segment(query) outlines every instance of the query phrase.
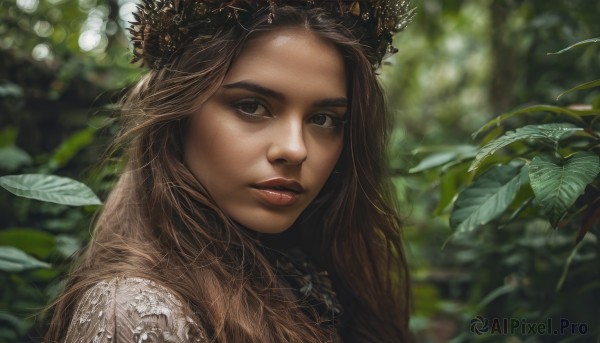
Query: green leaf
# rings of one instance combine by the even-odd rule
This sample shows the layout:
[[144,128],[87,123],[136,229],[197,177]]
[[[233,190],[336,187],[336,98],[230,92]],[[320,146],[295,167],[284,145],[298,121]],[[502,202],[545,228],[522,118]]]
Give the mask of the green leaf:
[[579,46],[588,44],[593,43],[600,43],[600,36],[599,38],[595,38],[589,39],[582,41],[576,43],[572,45],[557,52],[549,53],[548,54],[548,55],[561,54],[571,49]]
[[493,154],[498,150],[510,144],[521,140],[530,139],[547,141],[555,144],[574,133],[583,129],[569,123],[550,123],[552,124],[529,125],[519,128],[514,131],[506,132],[504,135],[482,147],[476,156],[468,171],[472,171],[478,168],[485,159]]
[[564,95],[565,95],[574,91],[587,89],[596,87],[600,86],[600,79],[592,81],[590,81],[579,85],[565,91],[558,95],[556,99],[557,100]]
[[17,128],[9,126],[6,127],[0,130],[0,147],[5,147],[14,145],[15,143],[18,132]]
[[19,196],[44,201],[73,206],[96,205],[101,205],[101,202],[93,192],[84,184],[69,178],[52,175],[32,174],[25,174],[21,175],[10,175],[0,177],[0,185],[12,193]]
[[495,289],[485,296],[485,298],[479,302],[476,306],[477,310],[481,310],[483,309],[493,301],[502,296],[506,294],[508,294],[518,289],[517,288],[514,284],[506,284]]
[[81,248],[82,244],[80,240],[76,238],[70,236],[64,235],[59,235],[56,237],[57,245],[57,250],[65,257],[70,257]]
[[410,169],[409,168],[409,173],[417,173],[438,167],[447,163],[451,161],[458,155],[454,152],[443,152],[441,153],[433,154],[426,157],[420,161],[418,165]]
[[[497,228],[499,229],[503,229],[508,225],[512,223],[515,220],[530,206],[534,199],[534,196],[530,196],[530,197],[523,201],[516,210],[514,210],[512,214]],[[520,198],[519,197],[517,193],[516,199]],[[522,186],[524,182],[522,180]]]
[[49,264],[38,260],[33,257],[28,255],[24,252],[16,248],[12,247],[4,246],[0,246],[0,271],[12,273],[15,272],[20,272],[26,270],[41,268],[50,268]]
[[15,342],[18,334],[21,334],[19,329],[21,320],[17,317],[11,314],[4,312],[0,312],[0,342]]
[[495,167],[483,174],[471,185],[460,193],[455,202],[450,218],[450,226],[456,229],[456,232],[463,232],[470,231],[479,226],[487,223],[494,219],[505,211],[514,199],[521,184],[526,181],[526,166],[504,165],[500,165]]
[[445,212],[454,199],[458,192],[459,186],[466,183],[466,179],[469,175],[466,171],[466,166],[461,166],[457,168],[451,168],[440,175],[438,188],[439,190],[439,198],[438,203],[433,213],[438,216]]
[[73,134],[57,148],[49,162],[50,167],[54,169],[64,166],[67,163],[82,149],[88,146],[93,140],[93,138],[96,128],[88,127]]
[[510,118],[517,115],[539,112],[551,112],[551,113],[567,115],[574,120],[582,124],[582,126],[587,124],[581,119],[581,116],[595,116],[600,115],[600,111],[596,110],[575,110],[556,106],[542,105],[535,105],[502,114],[489,121],[472,135],[475,138],[485,131],[495,126],[500,126],[501,123]]
[[477,147],[470,145],[460,145],[458,146],[444,147],[439,151],[427,156],[422,160],[420,161],[418,165],[410,169],[408,173],[417,173],[435,168],[446,164],[453,161],[459,161],[467,158],[471,158],[475,156]]
[[45,232],[32,229],[7,229],[9,230],[0,231],[0,246],[13,246],[27,253],[43,259],[48,257],[56,248],[56,241],[54,236]]
[[32,158],[25,151],[14,145],[4,147],[0,148],[0,170],[8,171],[9,172],[13,172],[24,166],[29,165],[33,162]]
[[548,155],[540,155],[533,158],[529,166],[529,174],[531,186],[536,198],[536,202],[547,214],[552,224],[555,226],[562,216],[566,213],[569,208],[583,192],[586,186],[594,180],[600,171],[600,160],[599,156],[593,153],[585,152],[577,152],[567,159],[563,159]]

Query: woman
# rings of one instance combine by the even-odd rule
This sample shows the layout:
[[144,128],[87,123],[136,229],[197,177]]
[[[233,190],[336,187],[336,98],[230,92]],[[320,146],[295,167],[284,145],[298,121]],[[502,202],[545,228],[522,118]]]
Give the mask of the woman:
[[406,4],[380,1],[159,1],[145,0],[132,27],[136,59],[153,68],[122,101],[123,129],[116,146],[125,148],[127,165],[98,218],[91,241],[55,306],[55,314],[46,340],[52,342],[333,342],[403,342],[408,340],[408,278],[399,231],[400,223],[386,166],[386,146],[390,123],[375,72],[384,54],[391,51],[391,37],[411,16]]

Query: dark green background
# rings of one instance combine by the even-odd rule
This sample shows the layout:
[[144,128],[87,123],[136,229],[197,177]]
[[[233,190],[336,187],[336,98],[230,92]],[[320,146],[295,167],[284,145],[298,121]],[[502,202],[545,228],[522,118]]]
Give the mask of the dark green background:
[[[600,44],[557,55],[547,55],[579,41],[600,36],[600,5],[597,1],[487,0],[424,0],[417,3],[418,11],[414,22],[395,40],[400,52],[389,59],[380,74],[398,121],[391,149],[392,166],[406,224],[405,240],[414,279],[415,311],[411,324],[420,342],[492,342],[595,342],[600,334],[600,295],[598,230],[590,232],[590,248],[578,255],[561,290],[555,290],[573,246],[574,233],[551,229],[545,220],[529,220],[523,226],[500,230],[490,225],[469,234],[451,237],[446,206],[451,199],[440,199],[445,194],[453,194],[471,179],[462,169],[442,183],[439,173],[408,174],[426,153],[448,145],[478,145],[469,135],[494,116],[523,105],[544,103],[563,106],[590,102],[598,91],[583,91],[554,100],[563,90],[600,77]],[[128,42],[123,29],[126,25],[120,14],[132,10],[127,0],[0,0],[0,174],[43,173],[67,176],[87,183],[103,200],[119,167],[119,161],[98,164],[108,143],[118,128],[110,121],[117,99],[144,71],[129,64]],[[89,224],[96,207],[73,208],[20,198],[0,189],[0,246],[14,246],[41,261],[51,263],[51,268],[14,272],[0,271],[0,342],[38,342],[48,316],[36,315],[60,289],[60,278],[70,257],[89,237]],[[539,336],[528,334],[478,336],[469,331],[470,321],[478,315],[488,318],[514,318],[531,322],[546,322],[547,318],[563,318],[588,325],[588,335]],[[508,125],[523,125],[518,118]]]

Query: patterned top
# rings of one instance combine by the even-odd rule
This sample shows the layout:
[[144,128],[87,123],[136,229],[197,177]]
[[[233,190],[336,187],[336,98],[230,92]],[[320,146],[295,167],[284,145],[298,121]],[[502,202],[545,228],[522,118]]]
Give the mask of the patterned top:
[[337,294],[333,290],[332,284],[327,271],[318,271],[305,254],[300,249],[292,249],[286,253],[278,252],[273,250],[266,252],[266,256],[271,260],[274,266],[276,274],[282,279],[287,282],[300,302],[305,313],[308,317],[316,321],[322,327],[330,330],[341,331],[343,322],[341,320],[343,312],[342,307],[337,298]]
[[163,342],[176,343],[199,343],[208,341],[205,334],[189,315],[191,311],[187,305],[182,302],[168,289],[148,279],[136,278],[116,278],[100,282],[85,293],[79,303],[67,332],[65,343],[95,343],[124,342],[147,343]]
[[[157,342],[180,343],[204,343],[209,341],[206,334],[194,320],[190,307],[170,290],[148,279],[132,277],[117,277],[100,282],[84,293],[78,304],[68,329],[64,343],[103,343],[118,342],[153,343]],[[331,283],[325,272],[318,272],[303,254],[295,249],[286,254],[278,253],[270,254],[277,274],[290,285],[308,316],[325,329],[336,331],[340,329],[342,309],[331,287]],[[318,318],[312,317],[316,313]]]

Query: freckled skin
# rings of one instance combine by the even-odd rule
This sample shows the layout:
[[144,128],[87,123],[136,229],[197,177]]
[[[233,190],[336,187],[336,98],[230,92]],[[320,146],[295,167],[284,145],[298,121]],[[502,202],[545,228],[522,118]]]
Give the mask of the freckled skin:
[[[340,156],[343,146],[343,125],[335,123],[344,119],[347,110],[346,105],[333,104],[347,98],[344,64],[341,54],[336,48],[301,28],[290,28],[265,33],[249,41],[231,68],[218,91],[204,103],[198,112],[192,115],[185,142],[185,162],[193,174],[227,215],[240,224],[254,231],[266,233],[279,233],[289,228],[320,191]],[[276,178],[295,180],[304,188],[292,206],[275,206],[262,201],[253,185]],[[258,90],[243,85],[256,85]]]

